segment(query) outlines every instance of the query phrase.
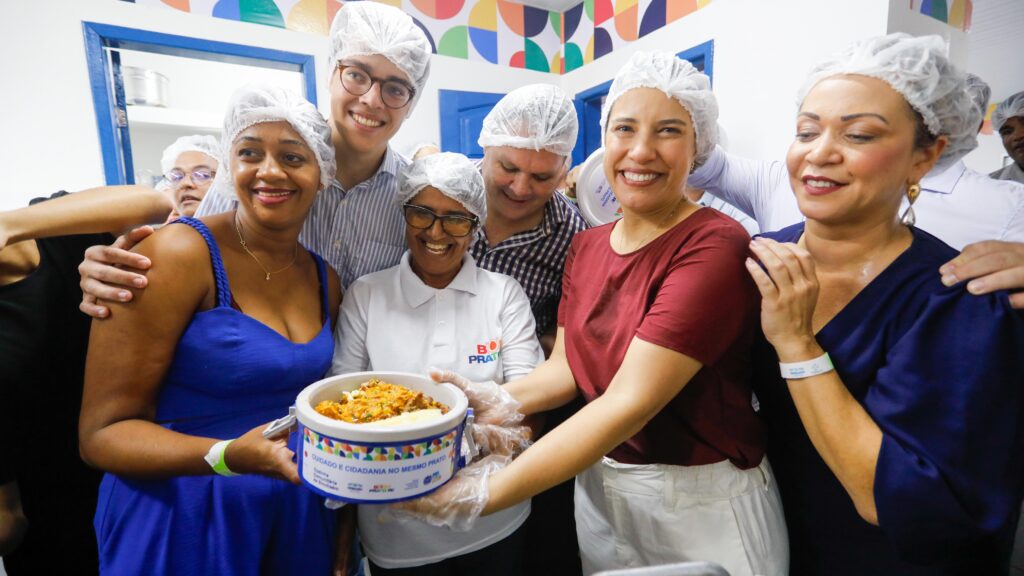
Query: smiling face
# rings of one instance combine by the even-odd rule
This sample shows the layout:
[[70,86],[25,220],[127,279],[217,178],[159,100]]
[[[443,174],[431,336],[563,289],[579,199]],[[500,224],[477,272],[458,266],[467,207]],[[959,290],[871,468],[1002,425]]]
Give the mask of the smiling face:
[[193,216],[201,201],[205,196],[212,182],[212,178],[198,182],[191,176],[194,171],[205,169],[214,175],[218,167],[217,161],[208,155],[198,151],[187,151],[180,154],[175,161],[174,170],[180,170],[184,176],[171,190],[175,206],[175,212],[181,216]]
[[999,134],[1001,138],[1005,149],[1007,153],[1015,162],[1020,167],[1024,170],[1024,117],[1019,116],[1008,118],[1000,129]]
[[606,128],[604,166],[605,175],[625,213],[645,214],[658,212],[678,203],[683,196],[686,179],[694,160],[696,147],[695,132],[690,114],[678,101],[667,96],[659,90],[650,88],[637,88],[628,91],[618,98],[609,114]]
[[550,200],[568,168],[566,158],[545,150],[538,151],[502,146],[486,148],[482,166],[482,172],[487,194],[488,218],[498,220],[506,226],[524,230],[535,228],[542,219],[545,205]]
[[905,99],[884,81],[864,76],[846,75],[831,77],[821,81],[806,96],[797,118],[797,135],[787,154],[787,164],[793,189],[801,211],[808,219],[835,224],[866,221],[877,222],[894,221],[907,184],[916,183],[931,169],[945,145],[945,136],[926,147],[915,147],[917,119]]
[[382,100],[380,82],[374,82],[368,91],[361,95],[352,94],[343,86],[341,75],[347,72],[354,75],[370,76],[377,79],[397,81],[413,87],[411,80],[396,66],[384,56],[377,54],[348,57],[341,62],[333,73],[330,84],[331,102],[331,113],[334,131],[351,151],[359,154],[378,153],[383,154],[391,137],[396,133],[409,112],[409,104],[397,110],[386,106]]
[[315,155],[289,123],[282,121],[255,124],[244,130],[235,139],[230,152],[231,171],[240,203],[240,213],[245,212],[265,226],[272,228],[279,228],[302,223],[320,187],[320,169]]
[[[428,229],[417,229],[407,223],[405,230],[406,238],[410,253],[410,263],[413,270],[426,285],[439,289],[446,287],[455,277],[461,268],[462,259],[473,237],[473,233],[460,237],[454,237],[443,230],[441,221],[437,218]],[[456,215],[473,218],[473,214],[459,202],[445,195],[435,188],[428,186],[416,194],[408,203],[425,208],[440,216],[449,215]]]

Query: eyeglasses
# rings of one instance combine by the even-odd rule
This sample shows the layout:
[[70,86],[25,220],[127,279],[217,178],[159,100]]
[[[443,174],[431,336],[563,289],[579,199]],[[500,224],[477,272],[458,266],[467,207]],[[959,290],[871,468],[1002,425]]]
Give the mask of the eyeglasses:
[[407,84],[398,80],[376,78],[371,76],[360,68],[339,64],[341,82],[346,91],[357,96],[363,95],[370,91],[374,83],[379,84],[382,102],[388,107],[394,109],[400,109],[406,106],[415,95],[415,90]]
[[[194,169],[188,173],[193,184],[200,185],[207,183],[215,176],[215,172],[208,168],[203,167]],[[164,175],[164,179],[168,181],[172,186],[176,186],[184,180],[186,174],[183,170],[175,168]]]
[[424,230],[431,228],[436,220],[440,220],[442,229],[446,233],[454,237],[463,237],[469,235],[478,223],[478,218],[458,215],[439,215],[424,207],[413,204],[407,203],[403,205],[404,216],[406,223],[414,228]]

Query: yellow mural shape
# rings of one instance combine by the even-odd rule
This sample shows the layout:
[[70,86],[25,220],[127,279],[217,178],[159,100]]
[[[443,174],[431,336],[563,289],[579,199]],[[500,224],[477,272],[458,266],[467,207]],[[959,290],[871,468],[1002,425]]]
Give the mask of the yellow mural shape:
[[497,31],[497,9],[496,0],[480,0],[471,10],[468,22],[469,26],[489,31]]
[[638,5],[638,0],[615,0],[614,14],[617,16],[630,9]]
[[954,0],[948,14],[948,25],[967,31],[968,6],[969,0]]
[[594,39],[593,34],[588,41],[584,54],[584,64],[588,64],[594,61]]
[[288,14],[285,20],[287,29],[322,35],[327,35],[329,31],[329,24],[327,20],[327,0],[300,0]]

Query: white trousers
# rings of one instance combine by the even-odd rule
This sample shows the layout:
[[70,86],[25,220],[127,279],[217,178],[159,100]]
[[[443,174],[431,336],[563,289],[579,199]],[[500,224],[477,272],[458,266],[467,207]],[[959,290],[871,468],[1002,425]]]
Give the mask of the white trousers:
[[766,457],[756,468],[741,470],[728,461],[703,466],[645,465],[622,464],[607,457],[577,476],[575,491],[575,518],[584,573],[589,575],[603,570],[631,568],[690,561],[710,561],[720,564],[733,576],[783,576],[788,574],[789,560],[788,538],[779,493]]

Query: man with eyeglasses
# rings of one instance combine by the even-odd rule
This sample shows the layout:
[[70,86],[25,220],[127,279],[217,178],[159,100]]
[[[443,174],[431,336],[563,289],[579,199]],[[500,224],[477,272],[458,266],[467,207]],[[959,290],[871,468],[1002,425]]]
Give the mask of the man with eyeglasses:
[[[409,163],[388,144],[415,105],[428,77],[431,52],[429,40],[411,18],[401,10],[374,2],[349,2],[337,12],[330,31],[332,46],[330,85],[332,135],[338,167],[335,184],[319,193],[310,211],[299,241],[322,256],[339,274],[344,288],[360,276],[396,265],[405,249],[403,215],[393,204],[397,188],[397,174]],[[95,299],[130,301],[131,293],[123,286],[145,287],[149,260],[127,251],[152,231],[144,227],[122,237],[112,246],[93,246],[80,267],[83,293],[82,311],[96,318],[106,317],[110,312]],[[194,215],[199,217],[233,210],[237,204],[214,185]]]
[[176,207],[169,217],[169,221],[182,216],[193,216],[208,191],[219,164],[218,159],[218,141],[214,136],[204,135],[182,136],[164,150],[161,160],[162,179],[156,189],[168,190]]

